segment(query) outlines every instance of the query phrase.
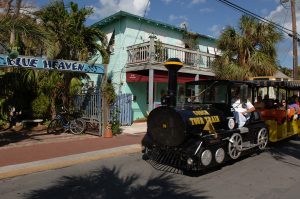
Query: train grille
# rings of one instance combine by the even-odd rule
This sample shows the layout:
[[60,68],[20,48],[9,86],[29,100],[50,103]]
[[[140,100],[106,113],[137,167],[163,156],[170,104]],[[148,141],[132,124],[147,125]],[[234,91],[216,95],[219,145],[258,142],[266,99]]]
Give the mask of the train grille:
[[162,171],[170,172],[171,173],[182,174],[186,171],[198,171],[200,170],[200,166],[196,161],[193,165],[188,165],[187,162],[188,156],[181,151],[177,150],[165,149],[159,149],[155,148],[150,150],[148,149],[146,153],[146,154],[148,158],[146,161],[156,169]]

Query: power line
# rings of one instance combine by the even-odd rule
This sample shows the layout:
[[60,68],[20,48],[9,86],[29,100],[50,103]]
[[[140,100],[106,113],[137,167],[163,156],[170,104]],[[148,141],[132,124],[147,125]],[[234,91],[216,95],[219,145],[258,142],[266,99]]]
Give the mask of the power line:
[[[135,45],[140,32],[142,25],[142,20],[140,20],[140,23],[137,35],[136,36],[135,40],[133,45]],[[150,5],[150,0],[148,0],[143,14],[143,18],[145,18],[146,13],[148,9],[149,3]]]
[[[140,21],[139,28],[133,44],[134,45],[135,45],[138,37],[141,30],[142,25],[143,21],[141,19]],[[143,18],[145,18],[150,2],[150,0],[148,0],[143,14]],[[122,79],[123,72],[126,66],[126,63],[121,69],[119,72],[120,72],[119,79],[120,77],[120,81],[121,83]],[[125,41],[125,37],[124,35],[122,43]],[[119,93],[121,89],[122,88],[119,88]],[[117,60],[116,58],[115,63]],[[113,68],[115,66],[114,64]],[[120,52],[119,53],[120,55]]]
[[[235,4],[226,0],[216,0],[226,5],[243,13],[253,17],[265,23],[273,25],[275,27],[285,33],[292,37],[293,35],[293,31],[278,24],[262,17],[250,11]],[[297,32],[296,34],[300,36]]]

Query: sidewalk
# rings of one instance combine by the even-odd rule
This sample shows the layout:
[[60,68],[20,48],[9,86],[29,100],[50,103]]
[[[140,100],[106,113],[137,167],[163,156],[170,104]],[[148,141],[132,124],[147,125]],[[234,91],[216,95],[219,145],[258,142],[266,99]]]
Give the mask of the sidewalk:
[[126,127],[122,127],[123,133],[112,138],[104,138],[86,134],[82,135],[74,135],[65,133],[58,135],[48,135],[45,131],[31,132],[24,132],[19,135],[18,139],[13,139],[9,138],[9,133],[4,136],[0,134],[1,143],[0,152],[0,179],[31,173],[44,170],[60,168],[88,161],[116,156],[129,153],[139,152],[141,149],[140,144],[146,130],[146,122],[142,123],[135,123],[131,126]]

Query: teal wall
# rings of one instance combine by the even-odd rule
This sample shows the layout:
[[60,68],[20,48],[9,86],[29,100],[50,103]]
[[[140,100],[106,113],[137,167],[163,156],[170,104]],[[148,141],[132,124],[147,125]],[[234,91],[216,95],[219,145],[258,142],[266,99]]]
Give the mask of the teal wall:
[[[132,103],[133,115],[133,119],[144,118],[147,114],[148,109],[147,98],[147,82],[130,83],[126,84],[126,71],[125,69],[128,57],[127,51],[127,47],[132,45],[149,41],[149,37],[152,33],[156,35],[162,42],[178,46],[185,46],[181,40],[182,36],[178,31],[172,30],[159,26],[152,24],[143,23],[141,27],[140,21],[130,18],[123,18],[120,20],[118,20],[108,26],[106,26],[101,30],[107,33],[111,33],[115,30],[115,42],[114,53],[110,57],[110,62],[108,66],[108,72],[113,72],[113,80],[115,88],[117,93],[131,93],[136,96],[137,96],[137,100]],[[167,89],[167,85],[165,82],[165,86]]]
[[[127,52],[127,47],[132,45],[150,41],[149,40],[149,35],[154,34],[161,42],[181,47],[184,47],[184,44],[182,40],[182,33],[175,29],[172,29],[159,24],[155,24],[151,22],[148,23],[143,20],[141,21],[136,18],[128,17],[123,17],[123,18],[116,20],[105,26],[100,29],[107,34],[114,32],[115,30],[115,42],[114,51],[110,58],[110,62],[108,66],[108,73],[113,72],[113,82],[115,87],[116,93],[131,93],[137,97],[137,101],[133,102],[132,106],[133,112],[133,119],[141,118],[146,116],[148,108],[147,99],[147,82],[126,83],[126,69],[125,69],[128,57]],[[157,83],[155,85],[154,102],[160,102],[160,91],[163,87],[167,90],[167,83]],[[199,44],[205,46],[213,46],[214,44],[213,40],[211,40],[204,38],[200,38]],[[205,60],[202,60],[203,64],[207,64]],[[101,63],[101,58],[97,61]]]
[[136,82],[132,83],[128,83],[128,89],[131,91],[128,93],[132,93],[135,97],[136,95],[136,100],[132,102],[133,118],[136,119],[143,118],[147,115],[148,107],[147,100],[147,96],[145,92],[147,89],[147,82],[141,82],[137,83]]

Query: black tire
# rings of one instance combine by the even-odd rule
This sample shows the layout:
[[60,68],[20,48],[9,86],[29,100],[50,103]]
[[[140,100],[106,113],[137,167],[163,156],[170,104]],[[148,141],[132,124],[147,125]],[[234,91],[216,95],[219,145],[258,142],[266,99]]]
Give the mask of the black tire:
[[74,119],[76,120],[72,120],[70,123],[70,129],[71,133],[77,135],[82,134],[85,130],[86,126],[86,122],[84,120],[80,119]]
[[64,132],[64,128],[61,120],[55,119],[51,121],[47,128],[47,133],[50,134],[55,134],[62,133]]

